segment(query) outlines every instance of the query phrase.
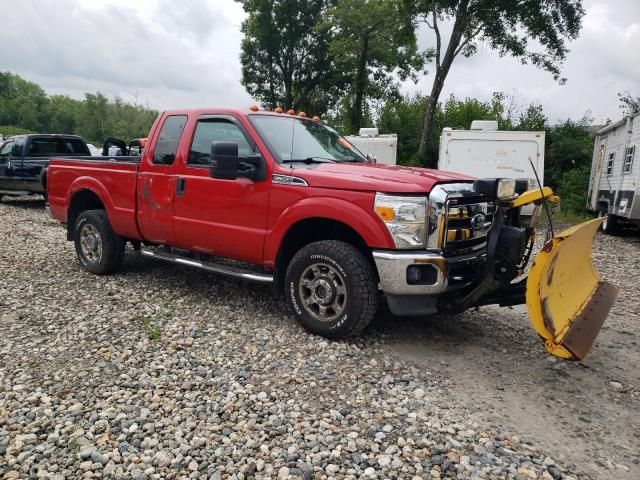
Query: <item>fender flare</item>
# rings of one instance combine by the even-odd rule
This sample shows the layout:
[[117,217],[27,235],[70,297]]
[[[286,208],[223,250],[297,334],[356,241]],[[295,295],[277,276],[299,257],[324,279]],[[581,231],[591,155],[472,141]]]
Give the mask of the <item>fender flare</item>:
[[282,212],[273,225],[267,232],[265,238],[264,257],[266,266],[273,267],[284,238],[293,226],[301,221],[314,218],[331,220],[345,224],[356,232],[363,239],[367,246],[373,248],[394,249],[395,245],[391,236],[385,225],[373,212],[373,208],[369,211],[365,210],[356,204],[338,198],[321,196],[321,197],[304,198],[291,204]]
[[74,196],[83,190],[87,190],[95,194],[100,200],[105,207],[106,213],[108,218],[110,212],[114,207],[111,197],[105,187],[98,181],[94,178],[86,176],[82,176],[75,179],[69,187],[66,198],[66,205],[70,208]]

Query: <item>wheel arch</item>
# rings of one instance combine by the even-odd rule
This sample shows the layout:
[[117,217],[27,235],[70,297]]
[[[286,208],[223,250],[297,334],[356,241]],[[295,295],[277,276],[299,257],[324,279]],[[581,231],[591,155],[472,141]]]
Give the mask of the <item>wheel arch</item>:
[[98,194],[93,190],[89,188],[82,188],[74,192],[70,199],[67,215],[67,240],[71,241],[73,238],[73,233],[76,220],[83,211],[98,209],[106,211],[105,204]]
[[287,267],[296,252],[305,246],[315,242],[326,240],[340,240],[357,248],[373,263],[371,251],[363,236],[351,226],[341,221],[326,217],[312,217],[302,219],[292,224],[283,237],[275,259],[274,272],[274,289],[278,292],[282,292],[284,287],[284,280]]

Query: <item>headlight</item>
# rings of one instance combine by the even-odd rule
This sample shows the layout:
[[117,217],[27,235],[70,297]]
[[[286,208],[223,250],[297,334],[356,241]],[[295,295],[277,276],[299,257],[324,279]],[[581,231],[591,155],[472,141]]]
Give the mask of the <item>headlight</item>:
[[394,196],[378,193],[376,195],[374,207],[377,214],[383,221],[391,234],[398,249],[406,249],[424,247],[426,238],[426,197],[416,197]]
[[516,192],[516,180],[509,178],[489,178],[485,179],[479,179],[474,182],[473,187],[475,191],[485,196],[490,200],[502,200],[514,197]]

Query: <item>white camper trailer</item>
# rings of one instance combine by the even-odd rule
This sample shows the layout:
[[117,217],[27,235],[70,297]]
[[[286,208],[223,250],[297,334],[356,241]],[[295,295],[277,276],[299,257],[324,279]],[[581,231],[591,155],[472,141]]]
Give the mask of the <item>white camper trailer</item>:
[[540,181],[544,186],[544,157],[545,135],[543,131],[538,132],[530,131],[499,131],[497,121],[477,121],[472,121],[471,130],[456,130],[449,128],[444,128],[440,139],[440,145],[438,165],[438,169],[479,177],[504,177],[522,179],[528,179],[531,188],[537,186],[534,172],[528,160],[531,159],[537,171]]
[[375,158],[377,163],[391,165],[395,165],[397,160],[397,134],[379,134],[378,128],[361,128],[358,135],[344,137],[361,152],[366,155],[369,155]]
[[636,149],[640,142],[640,113],[610,124],[596,132],[588,196],[587,207],[592,213],[606,217],[603,223],[602,228],[605,233],[614,234],[624,225],[640,225],[640,169],[634,160]]

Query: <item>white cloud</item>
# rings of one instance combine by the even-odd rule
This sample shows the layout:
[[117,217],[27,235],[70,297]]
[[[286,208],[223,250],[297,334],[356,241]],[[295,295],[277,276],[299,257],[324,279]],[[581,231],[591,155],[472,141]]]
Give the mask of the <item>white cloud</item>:
[[[193,0],[178,2],[170,0],[60,0],[54,2],[44,0],[3,1],[12,7],[2,9],[0,37],[0,69],[14,72],[41,85],[50,93],[65,93],[80,99],[84,92],[98,90],[112,97],[118,95],[128,100],[135,99],[159,109],[204,106],[246,106],[253,102],[240,83],[240,25],[244,16],[241,6],[233,0]],[[481,48],[475,57],[457,59],[447,80],[443,98],[453,92],[459,97],[470,96],[489,99],[493,91],[518,92],[523,101],[539,101],[552,121],[580,117],[589,108],[599,122],[620,117],[616,93],[625,89],[640,95],[640,3],[636,0],[585,0],[586,15],[580,39],[572,43],[563,71],[568,80],[566,85],[558,85],[548,74],[509,58],[500,58],[487,48]],[[407,84],[404,91],[429,93],[433,77],[429,74],[416,85]],[[419,34],[422,47],[433,43],[430,31]]]
[[[240,24],[244,15],[240,7],[232,0],[173,2],[166,0],[139,3],[114,0],[99,2],[64,0],[49,2],[31,0],[13,3],[15,7],[3,14],[3,27],[0,31],[0,44],[11,46],[0,50],[0,66],[39,83],[48,91],[80,97],[84,92],[99,90],[110,96],[120,95],[127,100],[136,97],[160,109],[193,106],[247,104],[251,100],[239,82]],[[24,25],[30,25],[27,35],[24,30]]]

